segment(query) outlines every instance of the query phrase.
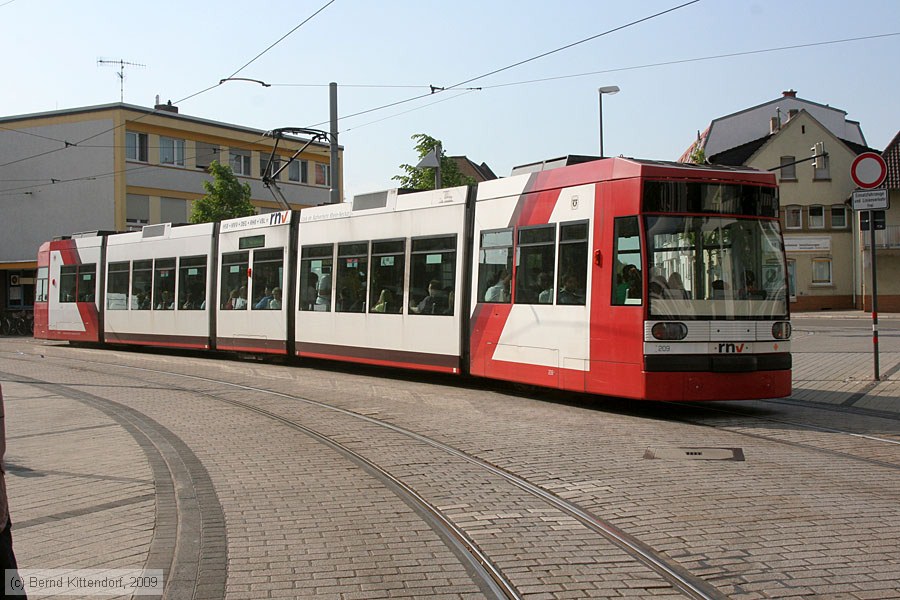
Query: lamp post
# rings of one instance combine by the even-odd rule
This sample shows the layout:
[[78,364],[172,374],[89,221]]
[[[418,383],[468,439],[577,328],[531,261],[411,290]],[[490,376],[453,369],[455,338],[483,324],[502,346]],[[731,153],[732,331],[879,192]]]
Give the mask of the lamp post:
[[599,128],[600,156],[602,159],[604,155],[603,138],[603,121],[602,98],[604,94],[612,95],[618,93],[621,89],[617,86],[606,86],[598,88],[599,104]]

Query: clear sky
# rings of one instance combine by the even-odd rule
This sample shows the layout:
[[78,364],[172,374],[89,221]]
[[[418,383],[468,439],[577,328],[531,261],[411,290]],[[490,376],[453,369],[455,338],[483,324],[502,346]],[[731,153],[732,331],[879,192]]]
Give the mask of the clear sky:
[[[150,107],[157,96],[177,103],[183,114],[267,130],[286,126],[328,128],[328,82],[339,83],[340,142],[345,148],[345,196],[389,188],[402,163],[416,163],[411,135],[424,132],[442,140],[447,153],[486,163],[501,177],[516,165],[564,155],[599,153],[597,87],[618,85],[622,92],[603,98],[605,154],[675,160],[712,119],[778,98],[783,90],[795,89],[800,98],[843,109],[851,120],[859,121],[869,146],[882,150],[900,129],[900,0],[704,0],[630,26],[634,22],[678,6],[688,0],[558,0],[336,0],[235,75],[270,82],[271,88],[236,80],[190,97],[230,76],[325,5],[329,0],[282,0],[156,3],[127,0],[0,0],[0,48],[5,58],[0,115],[8,116],[116,102],[120,96],[117,67],[97,65],[98,58],[145,64],[125,67],[125,102]],[[429,86],[448,87],[623,26],[619,30],[464,85],[481,90],[450,90],[430,95]],[[353,114],[424,94],[428,97],[357,116]],[[758,51],[810,44],[820,45],[766,52]],[[872,36],[882,37],[839,43],[824,43]],[[693,59],[751,53],[706,60]]]

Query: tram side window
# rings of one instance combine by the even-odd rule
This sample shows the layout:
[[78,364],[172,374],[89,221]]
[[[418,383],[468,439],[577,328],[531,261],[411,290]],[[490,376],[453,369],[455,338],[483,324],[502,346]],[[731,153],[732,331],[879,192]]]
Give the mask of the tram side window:
[[372,241],[371,276],[369,303],[369,312],[377,313],[400,314],[402,308],[404,289],[405,257],[405,240],[392,240],[388,241]]
[[564,305],[585,305],[586,301],[588,256],[588,222],[560,224],[559,264],[558,273],[557,304]]
[[224,254],[222,255],[220,300],[222,310],[247,310],[247,289],[249,258],[249,251]]
[[614,263],[612,288],[613,292],[612,305],[640,305],[642,301],[642,273],[641,244],[638,217],[615,218],[614,233]]
[[337,281],[337,296],[335,308],[335,312],[365,312],[366,290],[366,280],[368,269],[368,242],[354,242],[338,244]]
[[63,303],[82,302],[93,302],[95,297],[96,275],[96,264],[90,264],[61,266],[60,275],[59,302]]
[[49,299],[48,295],[49,283],[49,271],[48,267],[39,267],[37,273],[37,284],[35,292],[35,302],[47,302]]
[[516,283],[515,304],[552,304],[553,298],[554,265],[556,233],[555,225],[550,226],[519,228],[516,267]]
[[478,285],[477,289],[479,301],[498,303],[509,303],[511,298],[510,289],[510,284],[512,269],[512,263],[513,229],[507,229],[482,232],[479,257]]
[[252,276],[253,281],[252,306],[254,310],[270,309],[281,310],[283,301],[284,248],[280,248],[254,250]]
[[456,246],[457,239],[455,234],[448,236],[412,239],[411,244],[410,285],[410,302],[407,314],[453,315],[455,310]]
[[127,310],[128,306],[129,293],[130,263],[126,261],[110,263],[108,267],[106,302],[108,310]]
[[95,298],[96,286],[96,264],[88,264],[78,265],[78,271],[77,298],[79,302],[93,302]]
[[301,248],[301,265],[299,298],[300,297],[299,307],[300,311],[310,311],[329,312],[331,308],[333,259],[334,248],[332,244],[316,246],[309,246]]
[[175,258],[155,259],[154,280],[154,287],[155,301],[154,305],[156,310],[173,310],[175,306]]
[[77,295],[77,265],[68,265],[60,267],[59,303],[71,303],[76,301]]
[[207,271],[207,256],[193,256],[191,257],[180,257],[179,262],[179,274],[178,285],[179,295],[177,307],[182,310],[202,310],[206,308]]
[[152,292],[153,260],[141,260],[139,261],[134,261],[132,267],[132,287],[131,310],[149,310],[152,305]]

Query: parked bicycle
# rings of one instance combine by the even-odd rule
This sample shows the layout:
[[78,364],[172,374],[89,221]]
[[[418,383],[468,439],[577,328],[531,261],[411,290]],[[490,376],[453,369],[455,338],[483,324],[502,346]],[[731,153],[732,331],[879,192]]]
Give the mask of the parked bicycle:
[[0,335],[32,335],[34,326],[33,313],[24,310],[13,313],[6,313],[0,317]]

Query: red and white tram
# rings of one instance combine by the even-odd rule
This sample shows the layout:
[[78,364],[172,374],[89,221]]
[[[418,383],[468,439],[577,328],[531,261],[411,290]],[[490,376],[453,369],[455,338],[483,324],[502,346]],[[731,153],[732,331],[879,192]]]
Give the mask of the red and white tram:
[[195,348],[312,357],[486,377],[581,392],[654,400],[708,400],[782,397],[791,393],[791,361],[785,262],[774,175],[750,170],[611,158],[508,177],[474,186],[405,194],[395,191],[358,197],[352,203],[273,213],[203,225],[151,225],[135,233],[83,235],[46,243],[40,249],[34,336],[46,339]]

